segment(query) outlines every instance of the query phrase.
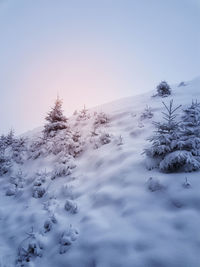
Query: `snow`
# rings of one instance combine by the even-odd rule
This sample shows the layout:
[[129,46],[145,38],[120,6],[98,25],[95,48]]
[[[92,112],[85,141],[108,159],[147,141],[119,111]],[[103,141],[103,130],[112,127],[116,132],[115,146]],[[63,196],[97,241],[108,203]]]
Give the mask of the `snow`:
[[[191,104],[192,100],[200,98],[200,77],[192,81],[186,82],[184,86],[171,85],[172,95],[166,98],[152,97],[153,92],[112,102],[90,110],[90,117],[77,123],[73,115],[68,122],[79,130],[84,138],[91,133],[93,112],[105,112],[110,117],[107,124],[100,126],[102,140],[97,137],[87,139],[83,153],[74,159],[75,167],[52,178],[52,171],[58,171],[58,164],[74,164],[70,162],[62,163],[57,155],[42,156],[36,159],[29,159],[19,166],[23,179],[14,177],[19,171],[19,167],[16,163],[14,173],[0,176],[0,266],[9,267],[13,266],[50,267],[160,267],[195,267],[200,266],[200,237],[199,233],[200,217],[200,185],[199,172],[183,173],[183,172],[168,174],[149,167],[150,162],[146,162],[146,157],[143,153],[145,147],[149,145],[147,140],[152,134],[155,128],[151,122],[161,120],[163,108],[162,101],[168,104],[172,97],[176,105],[182,104],[182,109]],[[17,264],[15,260],[29,257],[22,249],[30,250],[32,259],[24,265],[22,261]],[[39,136],[42,127],[26,134],[31,140]],[[143,116],[148,105],[151,111],[151,116]],[[20,180],[20,186],[14,188],[13,181]]]

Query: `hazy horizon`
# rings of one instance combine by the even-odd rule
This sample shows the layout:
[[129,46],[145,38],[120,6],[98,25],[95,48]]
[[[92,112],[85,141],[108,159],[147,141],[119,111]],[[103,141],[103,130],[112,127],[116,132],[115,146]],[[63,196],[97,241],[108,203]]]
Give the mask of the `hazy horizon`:
[[84,104],[89,108],[121,98],[146,92],[154,89],[161,80],[165,80],[170,84],[191,80],[200,75],[200,36],[199,32],[200,18],[200,4],[198,0],[169,1],[159,0],[146,1],[127,0],[77,1],[50,1],[0,0],[0,31],[1,35],[0,52],[0,108],[1,134],[6,132],[13,127],[17,134],[30,130],[43,124],[45,116],[51,106],[58,93],[63,100],[65,114],[69,116],[76,109],[82,108]]

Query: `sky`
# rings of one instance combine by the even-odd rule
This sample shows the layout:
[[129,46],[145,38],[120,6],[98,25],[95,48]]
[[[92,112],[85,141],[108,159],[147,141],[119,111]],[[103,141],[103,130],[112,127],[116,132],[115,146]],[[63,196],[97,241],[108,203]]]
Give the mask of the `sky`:
[[192,79],[200,75],[200,0],[48,0],[0,0],[0,120],[1,124],[0,133],[7,133],[12,127],[17,135],[44,124],[44,119],[58,94],[63,100],[63,108],[66,115],[70,116],[74,110],[81,109],[85,104],[88,108],[117,99],[142,93],[154,89],[161,80],[165,80],[171,84]]

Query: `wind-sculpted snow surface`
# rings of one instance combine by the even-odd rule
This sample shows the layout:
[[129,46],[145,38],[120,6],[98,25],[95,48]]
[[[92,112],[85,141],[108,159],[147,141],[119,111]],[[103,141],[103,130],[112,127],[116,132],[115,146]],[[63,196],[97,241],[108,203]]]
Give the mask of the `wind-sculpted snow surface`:
[[[42,140],[40,131],[26,134],[28,150],[23,156],[23,162],[16,161],[8,150],[1,155],[0,200],[0,266],[5,267],[23,266],[34,267],[169,267],[200,267],[200,236],[199,232],[200,218],[200,185],[199,172],[188,172],[164,173],[160,172],[155,161],[147,158],[143,151],[149,145],[147,140],[153,133],[155,129],[152,122],[161,120],[164,109],[162,104],[163,98],[158,96],[152,97],[154,91],[148,94],[124,99],[89,110],[84,109],[80,112],[76,112],[67,122],[70,129],[59,129],[55,135],[48,140]],[[171,86],[171,95],[163,99],[167,105],[173,97],[175,105],[181,105],[183,109],[191,105],[192,99],[200,99],[200,79],[196,79],[183,86]],[[166,163],[172,165],[177,156],[184,162],[189,158],[184,154],[191,153],[183,149],[182,153],[173,152]],[[190,162],[194,167],[198,163]],[[162,161],[163,169],[166,164]]]

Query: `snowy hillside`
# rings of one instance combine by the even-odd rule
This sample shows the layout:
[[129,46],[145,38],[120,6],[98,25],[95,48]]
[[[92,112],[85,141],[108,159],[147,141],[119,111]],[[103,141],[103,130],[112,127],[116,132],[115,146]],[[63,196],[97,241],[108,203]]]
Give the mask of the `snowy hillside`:
[[[0,266],[5,267],[21,266],[42,267],[173,267],[200,267],[200,233],[199,229],[200,221],[200,172],[190,172],[162,173],[156,168],[148,170],[148,163],[143,150],[151,144],[146,140],[153,134],[155,128],[152,121],[162,121],[163,101],[168,105],[172,97],[175,105],[182,105],[180,111],[191,104],[192,100],[200,100],[200,77],[181,86],[171,86],[173,94],[165,98],[157,97],[152,97],[155,91],[149,93],[112,102],[82,113],[75,113],[68,122],[74,134],[72,138],[77,145],[66,143],[65,139],[68,133],[61,131],[58,137],[54,136],[48,147],[42,147],[37,137],[43,134],[38,130],[25,134],[32,152],[20,162],[16,161],[10,170],[0,177]],[[64,154],[62,148],[68,146],[69,155]],[[146,106],[150,112],[145,113]]]

